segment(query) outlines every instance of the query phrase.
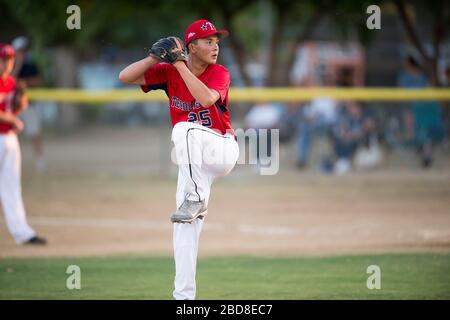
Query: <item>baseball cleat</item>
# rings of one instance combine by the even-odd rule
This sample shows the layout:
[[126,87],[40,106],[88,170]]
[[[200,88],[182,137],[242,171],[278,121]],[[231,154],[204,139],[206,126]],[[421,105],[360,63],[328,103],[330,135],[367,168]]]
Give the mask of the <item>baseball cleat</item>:
[[207,213],[207,209],[204,201],[192,201],[186,199],[177,211],[171,215],[171,222],[176,223],[190,223],[198,218],[203,219]]
[[26,245],[45,245],[47,243],[46,239],[38,236],[34,236],[25,242],[23,243]]

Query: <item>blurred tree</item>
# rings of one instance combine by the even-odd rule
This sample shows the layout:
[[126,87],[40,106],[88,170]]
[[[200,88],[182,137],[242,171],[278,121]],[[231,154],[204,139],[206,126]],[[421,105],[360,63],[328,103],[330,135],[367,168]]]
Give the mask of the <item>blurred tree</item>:
[[230,38],[230,46],[234,56],[244,82],[247,86],[251,86],[251,79],[246,68],[245,67],[247,59],[248,53],[241,38],[237,36],[238,34],[234,26],[233,19],[242,11],[255,3],[255,0],[240,1],[242,0],[232,0],[230,1],[218,3],[219,8],[219,12],[223,20],[224,28],[230,31],[232,35]]
[[[256,0],[252,1],[230,0],[226,2],[201,2],[209,17],[217,12],[224,23],[224,27],[229,30],[232,35],[229,42],[244,82],[248,86],[252,85],[250,75],[245,67],[247,63],[253,61],[257,58],[254,53],[256,40],[256,51],[266,51],[267,54],[258,56],[266,67],[264,86],[290,86],[290,72],[294,65],[298,47],[305,41],[311,38],[314,31],[327,16],[336,24],[345,36],[347,30],[356,29],[361,40],[367,42],[370,38],[365,24],[366,18],[365,8],[371,4],[378,3],[378,0],[366,1],[358,1],[344,0],[340,1],[326,0]],[[267,26],[260,27],[254,21],[261,18]],[[341,12],[341,15],[337,16],[335,12]],[[268,10],[263,9],[268,6]]]
[[[300,2],[296,0],[230,0],[222,2],[216,2],[204,0],[199,1],[189,0],[184,2],[187,8],[200,7],[205,18],[209,18],[215,15],[222,19],[223,25],[232,35],[229,40],[230,47],[241,74],[245,86],[252,86],[252,80],[246,65],[257,58],[254,51],[266,50],[267,54],[264,63],[267,67],[265,79],[265,85],[269,86],[278,85],[287,85],[289,80],[288,76],[284,77],[286,69],[290,69],[295,61],[296,50],[299,43],[308,38],[323,16],[327,14],[334,5],[335,1],[329,0],[309,0]],[[288,23],[296,25],[296,33],[293,39],[285,36],[284,32]],[[267,25],[272,22],[272,26],[267,26],[262,34],[257,21],[260,15]],[[282,57],[281,53],[289,43],[288,58]],[[269,10],[260,9],[265,3],[269,4]],[[281,62],[285,62],[284,68]],[[303,24],[298,21],[305,21]]]
[[[272,86],[277,85],[282,86],[286,86],[290,84],[290,72],[294,65],[298,47],[306,40],[312,36],[312,33],[326,15],[329,14],[336,5],[336,1],[323,0],[298,2],[294,0],[282,0],[284,1],[270,0],[275,13],[275,24],[273,32],[271,36],[270,47],[271,52],[269,62],[268,73],[266,79],[266,86]],[[283,33],[288,24],[294,24],[295,28],[291,28],[291,36],[285,45],[280,44],[283,37]],[[284,66],[280,65],[283,59],[280,55],[281,51],[286,51]]]
[[285,28],[288,32],[284,42],[280,44],[280,40],[275,39],[272,41],[273,49],[277,49],[282,53],[284,53],[284,57],[278,53],[273,54],[266,82],[268,86],[276,85],[285,86],[291,85],[290,80],[290,72],[293,68],[299,46],[304,42],[310,40],[313,36],[314,31],[327,19],[329,31],[328,32],[332,38],[339,38],[344,41],[350,39],[357,40],[366,45],[371,41],[373,33],[368,30],[366,26],[366,8],[370,5],[379,3],[379,0],[365,0],[361,1],[347,0],[334,1],[330,0],[297,1],[283,0],[284,1],[271,0],[277,14],[279,23],[284,24],[275,28],[276,32],[271,37],[283,37],[283,31]]
[[[66,68],[64,74],[57,71],[55,81],[56,86],[76,86],[76,68],[72,68],[82,56],[86,57],[92,52],[106,46],[125,47],[141,47],[143,51],[162,34],[175,34],[182,37],[178,32],[194,19],[213,19],[215,23],[229,30],[232,36],[227,40],[245,85],[252,86],[252,77],[246,67],[248,63],[260,59],[262,64],[266,66],[265,84],[269,86],[289,84],[289,75],[295,61],[298,46],[304,41],[311,37],[314,30],[324,18],[344,2],[347,18],[349,10],[357,11],[361,16],[365,13],[361,5],[354,1],[312,0],[231,0],[220,2],[206,0],[164,1],[149,0],[144,2],[136,0],[110,0],[106,2],[98,0],[79,0],[74,3],[70,0],[50,1],[43,6],[41,2],[30,0],[0,0],[1,6],[6,7],[11,19],[19,23],[19,28],[32,38],[36,48],[53,47],[57,62],[57,69]],[[72,4],[77,4],[81,9],[81,30],[69,30],[66,26],[67,13],[66,8]],[[343,19],[347,24],[352,19]]]
[[[405,29],[408,39],[420,54],[423,62],[422,68],[427,75],[430,81],[433,86],[442,86],[443,84],[439,78],[438,69],[438,63],[441,56],[441,46],[446,38],[450,24],[450,2],[443,0],[427,1],[426,4],[401,0],[393,0],[397,9],[402,23]],[[432,24],[431,29],[431,34],[424,39],[431,39],[432,50],[427,51],[426,46],[427,42],[421,39],[419,35],[413,13],[410,9],[420,12],[421,16],[427,15]]]
[[[110,46],[131,49],[139,48],[144,52],[160,35],[173,34],[182,37],[184,28],[195,19],[205,18],[213,20],[218,26],[228,29],[232,35],[227,41],[242,76],[244,84],[248,86],[253,85],[251,72],[246,67],[250,62],[257,61],[266,67],[265,86],[284,86],[290,84],[290,71],[294,65],[298,47],[305,41],[312,38],[316,29],[326,20],[328,24],[330,34],[340,33],[344,39],[356,34],[359,40],[366,44],[372,34],[365,26],[367,15],[365,11],[368,5],[384,2],[394,2],[410,39],[425,60],[425,69],[433,83],[440,83],[437,74],[437,63],[440,53],[440,44],[444,41],[449,23],[449,5],[447,1],[441,0],[431,1],[417,10],[433,14],[433,53],[426,52],[424,43],[420,41],[413,19],[407,13],[408,2],[404,0],[383,1],[379,0],[367,1],[339,0],[229,0],[225,1],[191,0],[180,1],[172,0],[161,1],[153,0],[111,0],[107,2],[99,0],[71,0],[49,1],[45,3],[33,0],[0,0],[0,8],[2,15],[0,22],[2,33],[15,34],[24,33],[32,39],[36,51],[44,52],[43,48],[51,47],[58,58],[46,63],[48,67],[56,66],[55,84],[59,86],[76,86],[76,69],[69,66],[76,66],[80,58],[97,57],[99,49]],[[66,8],[72,4],[77,4],[81,9],[81,30],[69,30],[66,26],[67,15]],[[44,54],[43,59],[50,59]]]
[[[75,1],[69,0],[51,1],[44,3],[32,0],[0,0],[0,8],[5,8],[5,14],[16,24],[16,28],[27,33],[37,43],[47,46],[69,46],[74,49],[84,51],[100,45],[99,41],[119,46],[134,46],[138,43],[142,43],[165,33],[175,33],[184,27],[186,23],[190,21],[196,9],[187,10],[181,18],[175,15],[181,7],[184,11],[185,7],[172,0],[163,2],[154,0],[141,1],[135,0],[111,0],[107,2],[99,0],[81,0]],[[67,6],[77,4],[81,10],[81,30],[69,30],[66,26],[66,21],[69,16],[66,12]]]

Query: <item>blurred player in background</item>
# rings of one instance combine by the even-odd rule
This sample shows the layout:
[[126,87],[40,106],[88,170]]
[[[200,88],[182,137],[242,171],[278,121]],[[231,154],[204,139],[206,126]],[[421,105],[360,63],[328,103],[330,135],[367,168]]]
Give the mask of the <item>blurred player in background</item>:
[[[16,78],[16,79],[24,81],[28,87],[36,87],[41,85],[41,79],[38,68],[32,60],[29,52],[30,46],[30,42],[26,37],[20,36],[13,40],[12,45],[15,50],[15,65],[13,70],[13,74]],[[38,103],[30,103],[29,106],[22,116],[25,124],[25,134],[31,139],[35,160],[35,167],[37,171],[45,171],[46,167],[46,162],[43,153],[43,145],[41,117],[41,105]]]
[[[409,104],[407,111],[405,110],[404,116],[407,133],[407,137],[414,145],[420,155],[423,168],[429,168],[433,162],[433,147],[443,139],[444,133],[442,118],[442,113],[440,105],[435,101],[414,101]],[[405,59],[404,68],[400,73],[398,77],[398,85],[405,88],[416,89],[427,88],[429,85],[428,79],[425,74],[421,69],[419,62],[413,56],[409,56]]]
[[13,69],[15,52],[13,47],[8,44],[0,44],[0,195],[7,227],[14,238],[17,244],[24,244],[41,245],[46,243],[45,239],[38,236],[34,230],[28,225],[21,192],[21,158],[20,147],[17,134],[21,132],[24,126],[18,115],[26,109],[28,105],[28,100],[25,93],[26,85],[25,83],[18,82],[10,75]]

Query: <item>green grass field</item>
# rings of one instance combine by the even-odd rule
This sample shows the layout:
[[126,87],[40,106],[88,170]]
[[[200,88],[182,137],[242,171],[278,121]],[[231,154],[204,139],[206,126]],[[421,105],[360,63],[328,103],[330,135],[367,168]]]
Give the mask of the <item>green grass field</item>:
[[[287,299],[450,299],[450,254],[433,254],[391,254],[367,256],[344,256],[320,258],[266,258],[244,257],[208,258],[198,260],[197,299],[266,299],[270,300]],[[100,258],[46,258],[4,259],[0,261],[0,299],[171,299],[174,267],[172,258],[168,257],[121,256]],[[68,265],[78,265],[81,269],[81,290],[67,290],[66,281],[70,275],[65,273]],[[369,265],[378,265],[381,269],[381,290],[368,290],[365,284],[370,275],[365,272]]]

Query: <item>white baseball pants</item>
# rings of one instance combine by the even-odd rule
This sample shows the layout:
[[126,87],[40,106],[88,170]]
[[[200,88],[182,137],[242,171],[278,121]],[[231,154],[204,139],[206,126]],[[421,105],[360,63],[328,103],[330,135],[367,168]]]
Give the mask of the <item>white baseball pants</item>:
[[17,244],[22,244],[37,234],[28,224],[26,220],[26,215],[23,203],[21,191],[21,155],[19,142],[17,136],[13,131],[7,134],[0,134],[0,194],[2,205],[7,227]]
[[[239,147],[233,134],[223,135],[196,123],[186,122],[180,122],[175,125],[172,132],[172,140],[175,146],[176,158],[179,167],[176,200],[177,208],[179,208],[185,199],[196,201],[204,200],[208,204],[212,182],[216,177],[225,176],[232,170],[236,163],[239,155]],[[204,219],[196,219],[191,224],[173,223],[173,245],[176,271],[174,285],[173,297],[178,300],[195,300],[196,288],[196,267],[199,239]]]

